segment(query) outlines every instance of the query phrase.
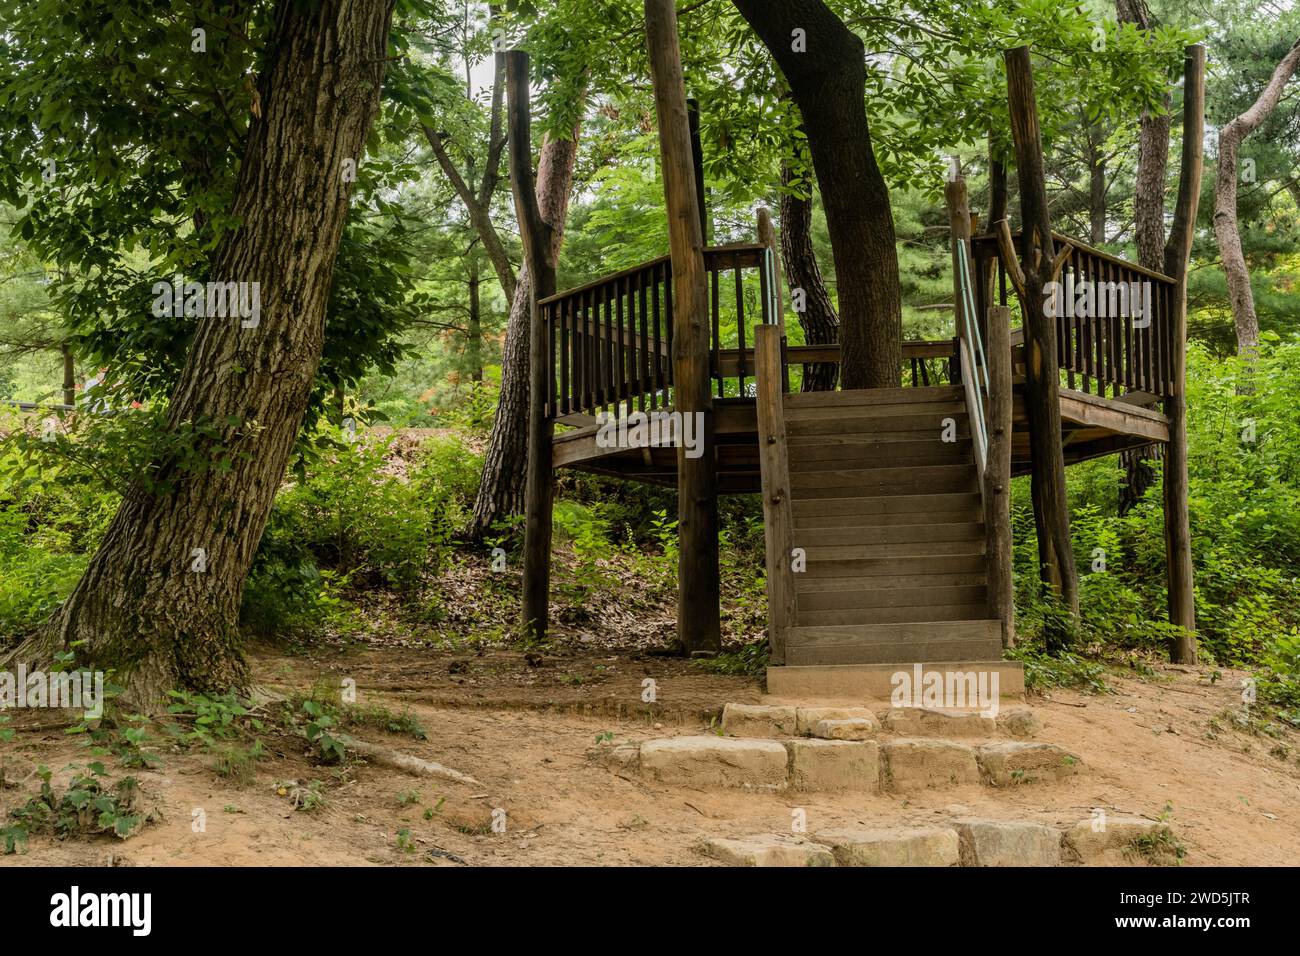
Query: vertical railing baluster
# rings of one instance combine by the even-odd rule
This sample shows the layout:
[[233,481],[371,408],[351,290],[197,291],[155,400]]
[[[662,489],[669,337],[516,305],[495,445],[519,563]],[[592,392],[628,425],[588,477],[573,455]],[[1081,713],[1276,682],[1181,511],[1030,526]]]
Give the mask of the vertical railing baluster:
[[738,256],[733,267],[736,303],[738,355],[738,395],[744,396],[748,368],[745,358],[745,327],[744,298],[742,272]]
[[1092,380],[1095,376],[1092,366],[1092,320],[1090,315],[1079,318],[1079,331],[1077,349],[1080,360],[1078,364],[1082,377],[1082,390],[1086,393],[1090,393]]
[[671,287],[671,266],[662,266],[661,271],[661,286],[654,299],[653,334],[653,354],[654,372],[650,405],[652,409],[659,407],[665,385],[662,363],[661,322],[660,300],[658,292],[662,291],[666,303]]
[[614,280],[610,290],[611,294],[606,300],[604,312],[605,319],[604,330],[604,339],[601,352],[605,359],[604,384],[604,404],[607,410],[610,405],[618,403],[615,389],[614,352],[614,313],[616,309],[621,314],[621,299],[623,280]]
[[[638,323],[639,351],[637,360],[638,376],[638,409],[645,412],[647,405],[647,397],[650,389],[649,314],[647,299],[647,290],[643,287],[641,294],[641,312]],[[659,274],[658,265],[651,267],[650,276],[649,296],[653,298],[657,310]]]

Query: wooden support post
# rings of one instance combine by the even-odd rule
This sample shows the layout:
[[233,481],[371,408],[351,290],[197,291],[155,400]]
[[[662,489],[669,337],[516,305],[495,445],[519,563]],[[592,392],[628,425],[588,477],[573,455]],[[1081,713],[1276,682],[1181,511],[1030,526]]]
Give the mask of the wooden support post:
[[552,247],[552,230],[540,212],[532,169],[529,55],[514,49],[506,54],[508,98],[509,156],[510,176],[526,263],[531,279],[530,299],[528,460],[526,465],[524,566],[521,619],[525,632],[538,641],[545,638],[548,626],[550,560],[553,508],[552,436],[554,421],[545,415],[550,357],[547,353],[547,338],[538,302],[556,292],[556,271],[548,250]]
[[716,654],[721,648],[719,590],[717,488],[712,392],[709,371],[710,330],[703,249],[704,241],[680,56],[676,11],[673,0],[644,0],[649,57],[655,95],[673,277],[673,409],[698,423],[703,454],[690,458],[684,446],[677,449],[678,478],[679,590],[677,621],[679,639],[685,652],[695,657]]
[[1010,310],[1004,306],[993,306],[987,312],[986,360],[990,386],[987,417],[988,451],[983,482],[983,501],[985,517],[988,605],[991,616],[1002,621],[1002,647],[1011,647],[1015,643],[1012,568],[1012,537],[1009,508],[1010,500],[1013,396],[1010,330]]
[[1187,274],[1202,179],[1205,97],[1205,48],[1200,45],[1188,46],[1185,59],[1183,144],[1179,188],[1174,217],[1165,250],[1165,273],[1175,280],[1170,338],[1172,390],[1163,406],[1169,422],[1169,441],[1165,450],[1163,486],[1169,619],[1183,631],[1170,645],[1170,658],[1173,663],[1193,664],[1197,662],[1193,572],[1188,504],[1188,468],[1186,386],[1186,344]]
[[769,663],[774,666],[785,665],[785,630],[793,625],[795,613],[795,593],[792,566],[793,521],[784,416],[782,329],[775,325],[759,325],[754,330],[757,420],[765,535],[769,629]]
[[[1074,615],[1078,615],[1078,576],[1072,549],[1062,440],[1056,322],[1045,315],[1044,291],[1057,266],[1049,216],[1041,141],[1029,47],[1021,47],[1006,51],[1009,109],[1020,188],[1022,240],[1022,261],[1018,263],[1013,250],[1003,247],[1004,262],[1020,297],[1025,330],[1026,376],[1025,404],[1029,423],[1032,466],[1032,494],[1037,530],[1041,577],[1055,590]],[[1001,226],[1003,237],[1010,235],[1004,220]]]

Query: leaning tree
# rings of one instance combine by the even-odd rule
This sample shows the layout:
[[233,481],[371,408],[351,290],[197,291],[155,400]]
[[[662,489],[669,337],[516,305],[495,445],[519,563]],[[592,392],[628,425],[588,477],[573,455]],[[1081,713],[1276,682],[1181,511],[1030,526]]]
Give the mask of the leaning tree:
[[[185,111],[183,90],[167,89],[168,81],[186,80],[188,57],[222,58],[224,45],[262,44],[253,51],[257,78],[247,75],[247,115],[221,131],[243,142],[227,208],[194,208],[193,226],[217,231],[205,268],[209,280],[257,289],[261,312],[255,319],[199,314],[143,480],[132,483],[77,588],[44,628],[10,652],[8,664],[50,665],[58,652],[71,651],[73,666],[113,670],[133,704],[152,706],[176,685],[214,693],[248,686],[249,675],[236,635],[242,589],[311,397],[322,353],[331,283],[356,172],[379,107],[394,0],[324,0],[311,4],[282,0],[259,18],[256,4],[204,4],[194,13],[199,35],[145,3],[83,5],[81,29],[62,23],[31,48],[41,51],[42,84],[57,76],[73,94],[95,87],[100,74],[131,80],[131,62],[180,64],[134,92],[121,85],[103,90],[120,98],[104,105],[109,123],[130,109],[161,127]],[[151,153],[145,140],[127,157],[96,153],[94,126],[82,160],[94,164],[110,185],[125,161],[177,162],[191,182],[220,181],[222,170],[208,167],[222,152],[192,129],[193,142],[170,158]],[[74,130],[80,123],[74,94],[33,116]],[[38,5],[10,21],[19,32],[48,30]],[[245,85],[235,82],[220,100],[227,113]],[[39,140],[22,159],[35,164],[45,143]],[[161,234],[177,225],[160,221],[152,227]]]

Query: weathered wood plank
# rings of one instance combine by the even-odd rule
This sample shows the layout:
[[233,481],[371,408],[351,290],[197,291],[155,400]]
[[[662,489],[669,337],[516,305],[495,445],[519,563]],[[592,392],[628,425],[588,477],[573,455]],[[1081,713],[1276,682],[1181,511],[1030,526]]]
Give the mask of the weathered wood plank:
[[796,616],[796,627],[821,626],[888,624],[965,621],[987,619],[987,600],[982,591],[973,603],[951,605],[934,603],[921,606],[896,606],[799,611]]
[[755,329],[755,372],[757,388],[756,404],[761,472],[769,613],[769,658],[776,666],[784,663],[785,631],[793,623],[796,606],[791,560],[793,521],[791,484],[787,464],[788,451],[785,440],[783,381],[781,365],[781,328],[777,326],[760,326]]

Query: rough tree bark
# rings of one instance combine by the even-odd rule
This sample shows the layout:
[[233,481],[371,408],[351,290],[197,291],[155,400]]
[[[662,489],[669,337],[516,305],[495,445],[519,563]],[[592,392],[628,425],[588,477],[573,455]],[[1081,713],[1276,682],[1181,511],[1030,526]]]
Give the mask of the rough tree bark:
[[182,440],[189,423],[209,423],[217,437],[195,440],[195,451],[214,464],[202,470],[184,468],[174,453],[153,463],[159,487],[136,484],[127,494],[80,582],[43,630],[11,652],[8,663],[47,667],[56,651],[72,649],[77,668],[113,669],[130,705],[152,709],[176,686],[212,693],[247,688],[250,676],[238,643],[237,621],[244,583],[305,413],[322,349],[333,266],[347,213],[350,185],[342,177],[343,161],[359,159],[378,108],[393,0],[325,0],[311,5],[282,0],[260,86],[261,117],[252,116],[231,213],[243,224],[220,241],[211,258],[212,280],[260,283],[261,323],[246,329],[238,317],[201,317],[183,369],[170,401],[166,429]]
[[865,52],[863,42],[820,0],[732,0],[735,6],[761,39],[780,68],[802,116],[827,221],[835,261],[841,336],[841,382],[845,389],[898,386],[901,367],[901,292],[889,191],[876,162],[865,112]]
[[525,51],[513,50],[507,54],[509,97],[509,156],[510,178],[526,263],[532,278],[528,306],[529,358],[527,432],[527,463],[525,483],[525,535],[521,625],[537,640],[545,640],[548,626],[550,554],[553,511],[553,472],[550,455],[554,423],[544,415],[548,374],[545,331],[538,302],[556,293],[556,246],[553,238],[554,228],[541,213],[532,168],[530,75],[530,58]]
[[[485,456],[482,477],[471,520],[464,533],[472,540],[480,540],[500,518],[523,512],[527,453],[527,419],[529,387],[529,309],[532,281],[526,262],[521,266],[510,308],[502,357],[502,378],[497,408]],[[571,139],[546,139],[541,147],[536,183],[538,205],[543,218],[550,226],[551,262],[558,263],[569,202],[580,127],[575,127]]]
[[1249,356],[1258,352],[1259,329],[1249,274],[1241,243],[1237,211],[1238,153],[1244,139],[1259,128],[1275,108],[1289,80],[1300,66],[1300,40],[1298,38],[1274,70],[1269,82],[1251,107],[1225,125],[1219,132],[1215,190],[1214,228],[1224,268],[1237,337],[1239,354]]
[[[1163,111],[1144,111],[1140,118],[1134,200],[1135,235],[1139,264],[1156,272],[1163,271],[1165,241],[1164,206],[1171,123],[1170,109],[1171,97],[1167,92],[1163,99]],[[1155,450],[1150,446],[1124,450],[1120,455],[1121,477],[1118,504],[1119,515],[1127,514],[1140,501],[1155,479]],[[1116,0],[1117,17],[1121,23],[1131,23],[1146,32],[1157,25],[1143,0]]]
[[1056,278],[1064,262],[1054,248],[1046,193],[1041,142],[1029,47],[1019,47],[1006,52],[1010,114],[1020,188],[1022,247],[1020,263],[1016,262],[1005,221],[1001,224],[1004,259],[1021,302],[1025,331],[1026,365],[1026,411],[1029,422],[1032,463],[1031,490],[1037,528],[1041,576],[1077,617],[1079,604],[1078,577],[1072,549],[1061,426],[1055,321],[1044,315],[1044,287]]
[[[781,171],[783,188],[780,200],[782,258],[792,300],[802,291],[804,309],[796,310],[807,344],[832,345],[839,341],[839,319],[816,260],[812,239],[812,211],[811,184],[807,186],[809,193],[807,197],[794,195],[789,189],[793,171],[784,164]],[[801,391],[834,391],[839,373],[838,363],[803,364]]]

